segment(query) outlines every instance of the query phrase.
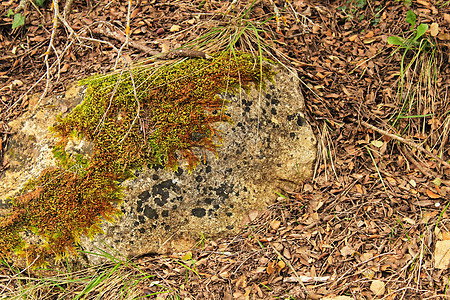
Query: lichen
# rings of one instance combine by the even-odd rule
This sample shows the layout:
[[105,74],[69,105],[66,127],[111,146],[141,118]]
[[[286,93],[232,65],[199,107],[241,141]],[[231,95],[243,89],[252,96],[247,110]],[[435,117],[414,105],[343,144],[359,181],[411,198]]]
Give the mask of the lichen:
[[[75,252],[81,235],[92,237],[101,231],[100,225],[103,220],[111,221],[121,213],[117,206],[123,200],[119,182],[133,177],[134,170],[148,166],[161,165],[174,170],[178,168],[180,158],[186,161],[189,170],[194,169],[199,161],[192,148],[202,148],[216,153],[221,141],[220,133],[213,127],[216,122],[232,122],[226,114],[226,102],[218,94],[237,92],[240,88],[249,89],[250,84],[263,84],[265,79],[271,79],[273,73],[269,66],[261,66],[251,54],[237,53],[216,53],[212,60],[196,59],[186,59],[158,68],[140,67],[129,71],[107,76],[95,76],[80,82],[88,86],[84,101],[67,116],[58,118],[58,123],[51,129],[60,139],[53,151],[59,166],[44,170],[40,176],[29,181],[26,185],[21,196],[11,200],[11,213],[0,219],[0,257],[13,254],[25,256],[30,260],[38,259],[38,264],[42,264],[50,257],[61,257]],[[85,139],[94,144],[91,156],[65,152],[68,141],[75,139]],[[28,245],[20,238],[26,230],[42,239],[39,243]]]

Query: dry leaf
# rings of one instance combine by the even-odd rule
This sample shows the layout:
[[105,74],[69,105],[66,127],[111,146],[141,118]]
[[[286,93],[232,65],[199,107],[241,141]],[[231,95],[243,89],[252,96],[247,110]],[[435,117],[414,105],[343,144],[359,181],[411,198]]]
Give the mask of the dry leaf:
[[65,63],[61,69],[60,70],[61,74],[62,73],[68,72],[67,71],[69,67],[69,64]]
[[192,258],[192,252],[190,251],[188,251],[181,259],[185,261],[193,259]]
[[249,210],[248,216],[250,220],[251,221],[253,222],[258,216],[259,212],[256,210],[251,210],[250,212]]
[[172,25],[169,31],[172,32],[176,32],[180,30],[182,28],[178,25]]
[[320,28],[321,27],[317,25],[313,25],[312,30],[313,34],[314,32],[315,34],[319,32]]
[[385,284],[383,281],[379,280],[374,280],[371,285],[370,288],[370,289],[375,295],[376,296],[382,296],[385,292]]
[[340,251],[341,255],[345,257],[348,256],[352,256],[355,252],[355,251],[352,247],[348,246],[344,246]]
[[285,265],[284,261],[280,260],[282,261],[279,261],[277,265],[278,265],[278,266],[281,270],[285,268],[286,267],[286,263]]
[[371,142],[372,145],[378,148],[382,147],[384,144],[384,142],[383,141],[375,140]]
[[444,20],[448,23],[450,24],[450,14],[444,13],[443,16]]
[[450,40],[450,34],[446,33],[445,34],[442,30],[438,35],[437,37],[440,41],[441,40],[445,41]]
[[426,192],[428,196],[429,197],[433,199],[437,199],[441,197],[441,196],[435,193],[428,189],[427,188]]
[[354,36],[351,36],[348,38],[350,42],[354,42],[357,38],[359,36],[356,35],[352,35]]
[[276,264],[276,262],[269,262],[269,263],[266,270],[268,271],[266,272],[270,275],[274,273],[275,272],[275,268],[274,267]]
[[417,0],[417,3],[422,5],[426,7],[429,7],[430,5],[430,3],[426,1],[421,0]]
[[446,232],[442,232],[442,239],[445,240],[450,240],[450,232],[444,231]]
[[163,43],[160,45],[162,50],[160,51],[163,53],[168,53],[170,50],[170,45],[167,43]]
[[430,27],[430,31],[431,35],[432,36],[434,37],[438,35],[439,31],[439,25],[436,23],[432,23]]
[[376,41],[376,37],[371,37],[373,38],[364,39],[363,42],[365,44],[369,44],[375,41]]
[[274,220],[270,223],[270,227],[274,230],[276,230],[280,227],[281,223],[279,220]]

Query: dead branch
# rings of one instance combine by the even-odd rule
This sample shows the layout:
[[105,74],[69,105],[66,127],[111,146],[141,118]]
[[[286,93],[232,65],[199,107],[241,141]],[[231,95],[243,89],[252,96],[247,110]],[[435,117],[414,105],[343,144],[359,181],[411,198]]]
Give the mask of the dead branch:
[[320,282],[325,282],[329,280],[330,280],[331,276],[316,277],[304,276],[300,276],[298,277],[287,277],[283,278],[283,282],[295,283],[299,282],[300,279],[302,283]]
[[[126,39],[126,37],[123,33],[115,31],[112,31],[109,27],[105,26],[101,26],[92,30],[93,33],[106,36],[107,37],[114,39],[121,42],[121,43],[125,43]],[[145,45],[141,43],[131,40],[130,39],[128,44],[132,47],[142,51],[151,55],[159,55],[160,53]]]
[[[387,136],[400,142],[408,145],[430,156],[441,163],[441,164],[450,169],[450,164],[431,152],[427,150],[421,146],[410,140],[406,139],[394,134],[392,134],[388,132],[361,120],[359,123],[367,128],[371,129],[383,135]],[[357,121],[353,119],[352,121]]]
[[403,154],[421,173],[430,178],[434,178],[438,177],[437,174],[431,171],[427,171],[418,161],[413,158],[413,157],[406,148],[405,146],[401,146],[400,149]]
[[[200,58],[209,59],[213,58],[204,52],[196,50],[184,49],[179,49],[165,53],[159,52],[139,42],[130,39],[127,44],[132,47],[142,51],[152,56],[156,56],[160,59],[171,59],[181,57]],[[116,40],[122,43],[126,43],[126,37],[123,33],[116,31],[112,31],[108,26],[102,26],[92,30],[93,33],[105,36]]]

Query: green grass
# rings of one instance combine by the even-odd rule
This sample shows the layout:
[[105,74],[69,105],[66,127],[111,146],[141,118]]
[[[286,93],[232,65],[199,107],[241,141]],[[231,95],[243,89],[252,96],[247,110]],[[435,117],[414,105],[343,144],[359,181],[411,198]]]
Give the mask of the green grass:
[[[131,261],[117,257],[110,256],[108,263],[103,264],[96,266],[73,269],[68,262],[66,265],[60,264],[58,268],[52,269],[37,269],[32,273],[42,275],[32,275],[27,272],[22,271],[2,260],[1,263],[4,267],[0,270],[4,275],[0,277],[10,278],[6,283],[4,280],[0,286],[0,298],[7,299],[34,299],[38,300],[53,299],[121,299],[125,300],[138,299],[142,296],[138,285],[150,282],[154,276],[141,270],[136,264]],[[53,275],[47,276],[43,275],[50,273]],[[106,256],[103,253],[99,256]]]

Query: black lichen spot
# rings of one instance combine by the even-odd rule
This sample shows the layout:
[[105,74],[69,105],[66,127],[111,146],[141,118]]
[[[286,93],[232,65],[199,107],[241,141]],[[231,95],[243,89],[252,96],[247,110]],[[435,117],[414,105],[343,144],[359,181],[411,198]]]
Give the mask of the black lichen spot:
[[145,219],[144,216],[140,215],[139,217],[138,215],[138,220],[141,224],[144,223],[145,223]]
[[203,208],[195,208],[193,209],[192,210],[192,215],[193,215],[200,218],[205,216],[206,214],[206,210]]
[[179,207],[177,205],[173,205],[172,208],[172,210],[175,210]]
[[231,225],[229,225],[225,227],[229,230],[231,230],[235,227]]
[[292,132],[291,131],[290,136],[293,140],[294,139],[296,135],[294,134],[296,133]]
[[152,176],[153,180],[157,181],[158,179],[159,181],[159,176],[155,174]]
[[191,141],[197,142],[201,141],[204,137],[203,133],[199,132],[193,132],[191,135]]
[[[162,205],[166,203],[167,203],[167,199],[169,198],[169,188],[177,189],[178,188],[179,190],[179,187],[175,185],[172,181],[173,180],[166,180],[157,185],[154,185],[152,189],[152,193],[154,196],[159,195],[161,199],[160,201],[159,199],[159,203],[163,203]],[[158,205],[162,206],[159,204],[158,204]],[[156,203],[156,198],[155,201]]]
[[146,217],[150,219],[155,219],[155,221],[159,217],[155,209],[152,208],[148,206],[147,205],[144,209],[144,212],[143,212]]
[[211,166],[207,166],[206,169],[206,173],[210,173],[212,169]]
[[220,207],[220,205],[218,204],[216,204],[212,207],[216,210],[218,210]]
[[163,210],[161,214],[163,216],[161,217],[166,217],[166,219],[169,215],[169,211],[167,210]]
[[252,105],[253,103],[253,101],[249,100],[250,101],[242,100],[243,105],[247,106],[248,107]]
[[197,176],[196,176],[195,180],[197,180],[195,181],[199,183],[203,181],[203,177],[199,175]]
[[246,106],[245,108],[244,106],[244,112],[249,112],[250,111],[250,107]]
[[231,212],[227,212],[226,214],[229,218],[230,217],[233,215]]
[[148,167],[156,171],[163,169],[164,169],[164,166],[159,164],[155,164],[157,165],[149,165]]
[[170,225],[165,225],[164,229],[167,231],[170,229]]
[[288,115],[287,118],[288,122],[289,121],[295,120],[294,119],[296,116],[296,114],[291,114],[293,115]]
[[145,233],[146,230],[143,228],[139,228],[138,230],[141,234]]
[[143,211],[143,205],[144,201],[140,200],[137,201],[137,205],[136,209],[138,213],[139,211],[139,213]]
[[265,97],[266,99],[270,100],[271,98],[271,94],[266,94]]
[[157,205],[161,207],[164,206],[167,202],[168,204],[168,201],[164,199],[162,199],[158,197],[157,196],[154,200],[154,201]]
[[205,197],[204,202],[210,205],[210,203],[211,205],[214,199],[212,198],[206,198]]
[[276,109],[274,108],[271,109],[271,114],[274,115],[278,114],[277,113]]
[[305,126],[306,122],[306,121],[303,117],[299,115],[297,118],[297,122],[298,126]]
[[278,101],[275,97],[271,100],[271,104],[274,105],[278,105],[280,103],[279,99]]
[[180,168],[178,168],[178,169],[175,173],[176,176],[181,176],[183,174],[183,170]]
[[[218,196],[222,199],[227,199],[229,198],[229,194],[231,193],[234,186],[233,184],[231,185],[230,185],[226,183],[222,183],[218,188],[212,190],[215,190],[217,196]],[[230,169],[229,169],[230,171],[232,170]]]
[[148,200],[150,196],[150,195],[149,191],[145,191],[141,193],[138,196],[138,198],[144,201]]

